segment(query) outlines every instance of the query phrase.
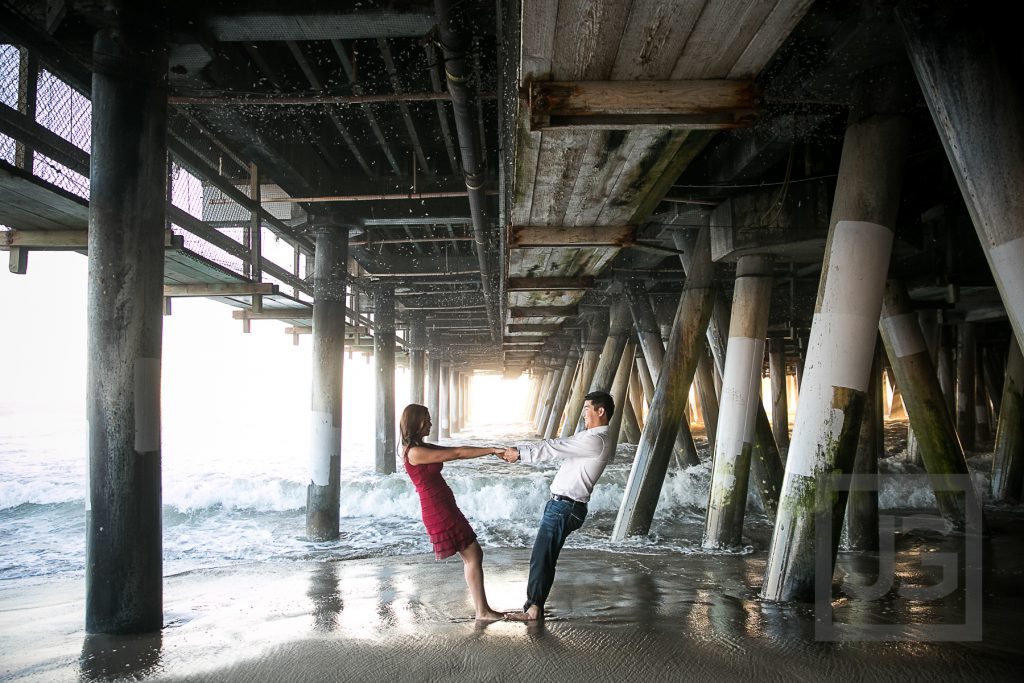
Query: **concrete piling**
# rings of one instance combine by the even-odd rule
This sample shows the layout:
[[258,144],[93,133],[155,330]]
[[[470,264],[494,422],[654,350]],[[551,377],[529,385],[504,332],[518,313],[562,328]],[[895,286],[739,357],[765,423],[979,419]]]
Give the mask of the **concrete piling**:
[[376,440],[375,467],[376,473],[389,474],[396,472],[395,377],[395,297],[394,288],[389,286],[380,286],[374,293],[374,364],[376,377],[375,414]]
[[1024,204],[1018,199],[1024,182],[1024,95],[1017,61],[1000,51],[991,37],[991,28],[984,23],[992,18],[971,5],[944,0],[940,2],[915,0],[899,4],[896,14],[904,36],[907,51],[993,275],[1018,343],[1024,344],[1024,224]]
[[578,425],[578,419],[582,412],[585,394],[589,392],[609,327],[609,313],[607,309],[601,309],[594,313],[587,328],[587,334],[581,359],[580,376],[577,386],[578,390],[574,390],[566,408],[566,416],[560,436],[565,437],[570,436],[575,433]]
[[425,393],[424,386],[427,339],[425,322],[422,316],[417,315],[411,319],[408,350],[409,355],[410,403],[423,405]]
[[966,475],[968,471],[966,460],[951,419],[942,402],[938,379],[911,300],[904,284],[896,280],[890,280],[886,283],[879,329],[898,384],[902,387],[904,404],[916,437],[925,469],[931,477],[940,513],[953,527],[962,527],[966,521],[962,488],[955,483],[945,483],[944,478],[950,475]]
[[974,449],[976,424],[975,408],[976,350],[974,323],[963,323],[957,325],[956,404],[956,428],[963,449]]
[[162,627],[161,463],[160,399],[166,174],[167,50],[155,37],[109,28],[97,31],[93,44],[91,183],[88,240],[88,355],[87,398],[89,477],[86,498],[86,632],[110,634],[156,632]]
[[713,458],[712,475],[702,545],[706,548],[719,548],[739,545],[741,541],[757,412],[755,408],[760,401],[760,385],[772,287],[772,258],[765,256],[743,256],[738,261],[725,364],[720,418]]
[[658,376],[655,393],[632,467],[612,534],[613,540],[621,540],[629,535],[646,534],[651,524],[696,369],[713,303],[713,280],[715,269],[710,257],[710,228],[702,227],[694,244],[692,265],[679,301],[662,369]]
[[438,438],[440,427],[440,414],[439,410],[440,400],[441,359],[438,351],[431,349],[429,353],[427,365],[427,385],[426,406],[431,417],[432,426],[428,435],[428,440],[435,443]]
[[[649,375],[650,387],[647,394],[648,406],[652,405],[655,382],[661,371],[664,355],[664,348],[661,331],[646,289],[639,280],[628,280],[625,286],[626,299],[637,334],[642,354],[638,355]],[[691,433],[688,417],[684,414],[681,419],[673,451],[674,458],[678,467],[697,465],[701,462]]]
[[1022,485],[1024,485],[1024,361],[1020,346],[1015,340],[1011,340],[1003,386],[1000,415],[997,427],[993,458],[991,482],[993,501],[1022,501]]
[[785,339],[780,337],[772,337],[768,343],[769,366],[772,409],[772,424],[773,432],[777,446],[781,449],[789,448],[789,428],[788,407],[786,387],[786,364]]
[[543,438],[554,438],[560,424],[573,383],[580,357],[579,349],[574,344],[569,347],[564,366],[559,377],[557,388],[554,394],[552,406],[543,434]]
[[342,392],[346,304],[348,241],[348,226],[342,225],[330,215],[313,215],[317,259],[314,266],[313,349],[314,366],[312,388],[311,482],[307,487],[306,536],[317,541],[336,539],[339,533],[341,423],[342,417]]
[[[886,88],[902,89],[898,79],[879,72],[860,81],[861,98],[851,112],[851,121],[846,130],[827,243],[796,418],[761,594],[767,600],[805,600],[814,597],[816,553],[816,513],[829,511],[841,520],[844,509],[838,507],[831,480],[832,471],[848,472],[852,466],[870,372],[899,199],[909,124],[904,115],[885,113]],[[833,564],[838,543],[833,532],[831,555]],[[867,102],[869,97],[883,106],[879,109]]]
[[873,552],[879,549],[879,528],[878,491],[872,478],[878,473],[878,459],[884,452],[884,432],[881,377],[882,371],[882,341],[877,339],[861,422],[857,446],[852,471],[851,484],[846,504],[847,549],[854,551]]
[[439,372],[439,390],[438,411],[439,415],[437,419],[439,426],[438,439],[445,439],[450,438],[451,434],[451,364],[445,360],[442,359]]

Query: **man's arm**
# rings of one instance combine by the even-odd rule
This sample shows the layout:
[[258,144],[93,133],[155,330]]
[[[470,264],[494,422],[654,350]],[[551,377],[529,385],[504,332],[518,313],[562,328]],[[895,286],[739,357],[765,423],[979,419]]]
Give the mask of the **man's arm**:
[[520,460],[525,464],[533,464],[554,461],[571,458],[589,458],[601,456],[603,449],[603,442],[599,435],[583,433],[568,437],[544,440],[507,448],[502,458],[511,463]]

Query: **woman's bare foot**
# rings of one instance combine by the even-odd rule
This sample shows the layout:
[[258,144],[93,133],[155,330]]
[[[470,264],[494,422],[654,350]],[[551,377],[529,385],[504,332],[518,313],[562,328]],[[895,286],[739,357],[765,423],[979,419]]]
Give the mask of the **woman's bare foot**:
[[510,620],[529,622],[533,622],[543,620],[544,616],[543,610],[536,605],[531,605],[528,610],[521,612],[511,612],[506,615]]
[[495,621],[504,619],[505,615],[492,609],[488,608],[488,609],[476,615],[476,621]]

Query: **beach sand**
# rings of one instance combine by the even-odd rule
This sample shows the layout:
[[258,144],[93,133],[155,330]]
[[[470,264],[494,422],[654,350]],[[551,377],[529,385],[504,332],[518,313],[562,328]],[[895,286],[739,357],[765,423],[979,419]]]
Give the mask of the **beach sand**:
[[[939,600],[912,600],[893,594],[875,601],[852,598],[841,583],[872,583],[871,562],[843,554],[839,562],[831,622],[893,626],[895,641],[820,640],[813,605],[764,603],[756,598],[766,560],[763,550],[746,555],[650,554],[564,550],[545,622],[537,625],[506,622],[475,624],[458,559],[438,562],[427,556],[388,557],[338,562],[242,565],[170,576],[165,579],[165,628],[161,634],[142,637],[84,636],[82,578],[0,584],[0,679],[49,681],[106,679],[215,681],[512,680],[560,681],[763,680],[1020,680],[1023,648],[1017,630],[1024,602],[1018,587],[1024,574],[1024,534],[1019,513],[989,514],[989,535],[983,539],[983,595],[959,589]],[[522,605],[529,551],[487,548],[484,562],[491,605],[511,611]],[[897,541],[897,587],[938,583],[934,570],[921,562],[962,546],[963,538],[904,535]],[[935,625],[964,624],[973,601],[980,601],[981,625],[962,642],[933,641]]]

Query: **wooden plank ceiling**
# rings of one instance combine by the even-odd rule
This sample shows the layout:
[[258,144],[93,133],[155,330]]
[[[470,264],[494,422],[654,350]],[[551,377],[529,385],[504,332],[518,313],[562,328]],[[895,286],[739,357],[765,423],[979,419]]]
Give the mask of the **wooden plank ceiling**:
[[[812,0],[522,0],[520,93],[533,81],[645,81],[755,78],[805,13]],[[709,131],[667,127],[612,130],[569,128],[530,131],[530,113],[520,97],[516,123],[513,199],[510,214],[512,230],[524,226],[556,228],[638,225],[650,214],[677,176],[710,139]],[[598,276],[622,247],[610,246],[554,246],[510,247],[507,278]],[[516,336],[509,324],[565,322],[566,317],[511,317],[511,311],[529,307],[570,306],[579,302],[586,290],[515,291],[509,287],[505,337]]]

